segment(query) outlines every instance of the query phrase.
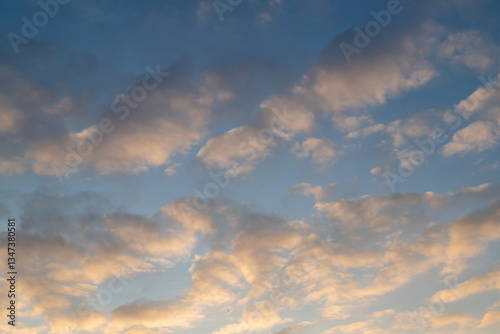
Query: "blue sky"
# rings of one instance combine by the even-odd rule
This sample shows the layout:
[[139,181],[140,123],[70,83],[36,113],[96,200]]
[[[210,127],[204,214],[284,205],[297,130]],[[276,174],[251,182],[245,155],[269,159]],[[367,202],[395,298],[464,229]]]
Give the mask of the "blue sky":
[[[18,286],[16,327],[1,323],[2,333],[214,333],[330,334],[339,333],[497,333],[500,328],[500,200],[499,196],[500,90],[500,5],[495,1],[396,1],[276,0],[110,1],[25,0],[0,4],[0,149],[0,217],[17,219]],[[7,248],[7,224],[0,241]],[[0,286],[4,297],[9,289],[4,279]]]

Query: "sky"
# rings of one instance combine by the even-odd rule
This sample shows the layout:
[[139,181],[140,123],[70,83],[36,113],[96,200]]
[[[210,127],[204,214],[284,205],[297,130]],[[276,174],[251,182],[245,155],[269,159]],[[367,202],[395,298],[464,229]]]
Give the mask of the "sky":
[[[369,334],[464,333],[491,334],[500,332],[500,2],[492,0],[412,0],[356,1],[326,0],[208,0],[130,1],[23,0],[0,2],[0,219],[2,333],[197,334]],[[8,259],[15,250],[15,296],[10,296]],[[14,300],[14,322],[7,311]]]

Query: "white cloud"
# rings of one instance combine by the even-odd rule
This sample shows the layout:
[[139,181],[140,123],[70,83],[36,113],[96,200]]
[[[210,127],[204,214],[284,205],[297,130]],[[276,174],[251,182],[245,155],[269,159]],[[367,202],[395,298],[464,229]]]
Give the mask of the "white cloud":
[[448,303],[458,301],[477,294],[496,290],[500,291],[500,272],[499,268],[494,268],[487,273],[475,277],[458,285],[445,290],[441,290],[433,295],[432,300],[437,301],[442,300]]
[[167,175],[172,176],[176,174],[177,172],[176,167],[177,169],[180,165],[179,163],[175,163],[165,169],[164,171]]
[[[231,318],[214,333],[228,333],[240,329],[256,328],[265,331],[272,331],[274,326],[295,321],[293,317],[284,315],[284,309],[300,312],[305,309],[315,309],[328,319],[346,320],[358,309],[367,305],[435,267],[442,267],[442,275],[455,277],[467,267],[467,261],[479,255],[491,241],[498,240],[498,206],[491,203],[499,191],[496,185],[482,185],[463,189],[452,194],[399,194],[392,196],[370,196],[321,204],[331,222],[339,221],[359,227],[366,223],[375,227],[396,226],[400,229],[410,229],[421,220],[422,233],[416,235],[399,232],[381,234],[380,238],[363,238],[360,233],[335,228],[332,239],[326,242],[326,232],[319,232],[314,224],[297,224],[276,218],[246,211],[237,205],[212,203],[203,210],[186,210],[188,198],[165,204],[151,219],[114,211],[104,204],[105,212],[93,212],[102,199],[87,195],[70,197],[42,194],[26,202],[26,219],[38,223],[25,225],[19,234],[24,240],[22,252],[25,285],[20,286],[29,305],[29,317],[47,316],[51,330],[83,328],[105,333],[164,330],[173,332],[194,327],[214,309],[241,309],[241,321]],[[160,270],[167,270],[192,258],[188,272],[191,281],[186,289],[171,298],[158,300],[133,300],[141,296],[130,292],[131,299],[116,306],[108,322],[106,312],[97,313],[93,321],[72,317],[82,298],[87,298],[109,283],[121,271],[120,277],[130,279],[136,274],[149,275]],[[394,314],[393,310],[382,309],[374,312],[366,322],[341,325],[331,329],[330,333],[363,331],[376,333]],[[487,208],[437,225],[418,211],[456,213],[455,207],[470,199],[482,202]],[[464,296],[499,289],[493,272],[457,285],[457,289]],[[298,189],[320,197],[327,186],[316,188],[308,184],[299,184]],[[433,325],[437,327],[466,323],[466,321],[441,318]],[[284,333],[304,330],[300,325],[292,325],[283,329]],[[209,248],[204,252],[195,247],[202,239]],[[78,212],[88,213],[90,208],[92,220],[87,222]],[[6,288],[6,283],[0,283],[0,293]],[[61,236],[52,236],[55,229]]]
[[480,323],[479,328],[484,328],[492,326],[492,325],[500,323],[500,312],[498,311],[490,311],[485,314]]
[[378,175],[382,174],[383,170],[381,167],[376,167],[372,169],[371,168],[370,173],[372,175]]
[[312,196],[315,200],[319,200],[329,195],[333,192],[335,188],[335,184],[329,184],[325,186],[316,185],[312,185],[307,183],[301,183],[294,185],[290,188],[292,192],[302,195],[307,196]]
[[455,65],[462,64],[473,69],[484,70],[492,66],[498,56],[498,48],[493,44],[488,44],[484,41],[482,33],[477,30],[466,30],[468,31],[459,32],[450,34],[439,47],[438,55]]
[[320,139],[318,138],[310,137],[303,141],[302,144],[296,142],[293,147],[291,151],[296,154],[297,158],[310,158],[313,164],[320,169],[324,169],[329,165],[335,163],[336,161],[342,153],[342,152],[334,143],[329,140],[325,138]]
[[18,131],[20,127],[25,116],[20,110],[9,105],[7,100],[4,96],[0,96],[0,132],[9,132],[14,133]]
[[456,154],[479,153],[496,147],[500,138],[500,128],[492,122],[476,121],[454,134],[451,142],[447,143],[443,148],[442,153],[445,156],[451,156]]
[[271,153],[272,148],[276,145],[274,137],[272,132],[263,132],[251,127],[244,126],[230,130],[223,134],[210,139],[200,150],[197,154],[197,157],[210,168],[214,168],[227,169],[227,174],[232,177],[240,176],[248,173],[253,170],[256,164]]
[[306,333],[304,329],[306,327],[314,323],[310,322],[302,322],[300,323],[299,323],[288,326],[285,328],[277,332],[272,333],[274,334],[304,334]]
[[457,326],[461,329],[474,326],[476,322],[476,319],[471,317],[459,314],[443,314],[445,315],[440,315],[435,318],[432,322],[432,328],[436,329],[444,327],[453,326]]

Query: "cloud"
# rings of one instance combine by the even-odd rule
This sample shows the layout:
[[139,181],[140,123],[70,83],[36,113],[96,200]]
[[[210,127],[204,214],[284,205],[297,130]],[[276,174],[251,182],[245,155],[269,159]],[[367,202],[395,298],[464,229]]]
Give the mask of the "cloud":
[[485,77],[479,76],[481,84],[475,91],[466,98],[460,101],[455,108],[455,110],[467,118],[475,113],[492,109],[493,114],[496,114],[497,112],[495,107],[500,98],[499,90],[498,90],[500,78],[500,74],[494,75],[490,75]]
[[266,24],[267,23],[272,22],[272,17],[270,13],[266,12],[263,12],[259,14],[259,18],[262,24]]
[[[358,55],[353,55],[351,67],[343,56],[339,47],[340,43],[347,41],[352,44],[354,39],[354,32],[349,30],[335,38],[328,47],[324,49],[317,65],[308,77],[308,87],[322,99],[323,107],[325,111],[333,113],[335,117],[344,116],[343,111],[352,110],[356,112],[367,107],[385,104],[389,98],[394,97],[406,91],[420,87],[430,81],[437,74],[433,67],[426,59],[429,55],[430,36],[434,33],[435,27],[428,24],[421,24],[412,31],[413,38],[406,36],[404,31],[387,30],[383,33],[389,37],[386,41],[378,39],[376,44],[365,49]],[[352,118],[352,114],[346,116]],[[342,123],[337,122],[341,127]],[[386,42],[390,40],[390,44]]]
[[500,322],[500,312],[496,311],[490,311],[485,314],[480,323],[479,328],[484,328],[489,327],[495,324]]
[[305,334],[304,328],[314,323],[310,322],[302,322],[300,323],[294,324],[287,327],[277,332],[272,333],[274,334]]
[[[57,121],[61,114],[73,109],[76,101],[67,97],[56,99],[42,89],[23,82],[16,86],[13,94],[19,95],[18,90],[27,89],[28,93],[21,100],[21,108],[28,109],[34,104],[38,104],[37,109],[43,108],[44,112],[32,117],[25,111],[14,112],[12,107],[4,110],[2,114],[12,131],[28,132],[33,127],[43,130],[32,131],[22,139],[24,154],[14,158],[6,156],[0,160],[1,171],[12,174],[31,169],[36,173],[41,175],[62,176],[90,167],[102,175],[113,173],[140,173],[155,167],[169,165],[176,154],[185,154],[195,144],[199,143],[205,136],[205,129],[211,114],[210,105],[196,98],[198,87],[187,83],[180,79],[177,73],[183,71],[174,67],[172,78],[148,92],[145,98],[128,104],[117,101],[131,93],[117,95],[114,101],[110,101],[112,112],[107,110],[91,120],[91,124],[78,131],[71,131],[69,124]],[[103,119],[107,119],[108,126],[100,126]],[[54,163],[58,163],[60,167],[54,168]],[[20,125],[22,118],[27,121]],[[142,78],[137,85],[143,84]],[[35,127],[37,120],[40,124]]]
[[123,305],[111,311],[110,330],[121,330],[135,326],[141,325],[147,328],[192,328],[195,321],[203,319],[205,309],[234,303],[237,297],[229,287],[238,286],[242,274],[233,256],[220,252],[214,252],[201,256],[196,256],[190,269],[192,284],[186,293],[178,295],[175,299],[160,301],[138,301],[128,305]]
[[[435,124],[442,124],[441,112],[429,105],[447,103],[475,80],[473,76],[498,68],[498,51],[489,24],[495,29],[498,6],[466,0],[448,0],[402,3],[405,11],[348,62],[339,47],[340,42],[354,42],[353,24],[360,25],[373,18],[374,3],[359,4],[355,9],[335,1],[248,1],[219,21],[211,0],[159,3],[139,8],[127,0],[110,17],[106,0],[87,6],[72,4],[58,15],[58,24],[69,25],[84,20],[81,31],[50,28],[30,41],[25,51],[15,56],[8,50],[0,51],[0,172],[21,181],[16,191],[13,181],[2,175],[0,214],[18,217],[18,297],[19,333],[117,333],[144,334],[200,331],[221,334],[252,331],[277,334],[330,333],[400,334],[402,320],[413,320],[407,306],[439,300],[456,301],[445,314],[431,313],[433,322],[424,319],[430,333],[491,331],[499,324],[498,305],[488,299],[499,292],[498,267],[489,263],[500,236],[500,187],[494,178],[480,185],[464,178],[467,188],[455,183],[450,193],[438,175],[430,190],[417,180],[406,186],[419,191],[385,195],[372,184],[389,167],[379,149],[399,157],[408,152],[411,142],[429,135]],[[489,164],[500,137],[500,102],[496,81],[474,91],[453,109],[469,121],[443,149],[444,156],[482,153],[479,159]],[[226,178],[247,176],[266,160],[271,188],[260,188],[255,202],[255,180],[241,181],[223,199],[175,198],[182,183],[198,183],[203,172],[182,160],[196,157],[195,166],[226,173]],[[168,64],[185,57],[193,58],[193,65],[182,63],[169,67],[169,77],[134,108],[122,101],[142,82],[145,62],[159,60]],[[34,183],[50,185],[58,173],[53,162],[68,165],[73,161],[66,184],[25,193]],[[348,164],[341,164],[331,180],[320,172],[344,158],[358,164],[372,175],[353,176]],[[166,180],[173,187],[143,194],[135,181],[156,185],[157,178]],[[114,128],[99,139],[100,121],[109,118]],[[126,191],[112,191],[113,186],[123,181],[134,184]],[[88,154],[77,153],[90,140],[98,141]],[[32,7],[21,5],[14,12],[33,16]],[[97,186],[101,192],[70,192],[74,189]],[[346,179],[350,189],[339,192],[335,183]],[[0,292],[4,297],[9,289],[7,280],[1,280]],[[7,232],[0,232],[0,247],[7,247]],[[155,208],[160,193],[169,199]],[[437,283],[456,282],[445,291]],[[346,157],[346,147],[355,149],[353,156]],[[290,200],[289,193],[309,197]],[[320,27],[312,41],[308,33]],[[0,332],[13,332],[3,323]],[[475,315],[467,313],[472,301]],[[131,178],[118,174],[143,174]],[[97,29],[96,24],[116,29]]]
[[[23,241],[23,247],[18,249],[19,256],[26,259],[17,267],[25,274],[17,287],[24,292],[19,306],[27,313],[22,317],[33,319],[44,316],[52,332],[75,331],[100,331],[110,324],[103,310],[104,305],[95,296],[105,289],[112,289],[116,294],[118,282],[127,282],[140,273],[160,271],[170,268],[190,255],[197,240],[196,235],[213,232],[211,219],[200,212],[183,212],[182,201],[168,203],[152,219],[122,212],[107,212],[113,205],[99,195],[86,193],[67,196],[39,191],[25,197],[23,218],[26,222],[18,229],[17,234]],[[200,301],[205,298],[207,304],[216,299],[223,301],[233,297],[231,292],[219,288],[219,293],[215,293],[216,282],[221,278],[217,271],[211,272],[200,269],[201,274],[194,272],[192,297],[188,292],[186,299]],[[199,319],[199,310],[188,305],[180,299],[169,304],[171,308],[177,308],[186,312],[186,319]],[[227,267],[220,271],[227,275],[231,269]],[[89,303],[92,299],[97,305],[95,309]],[[7,285],[1,284],[0,290],[4,290]],[[210,276],[215,277],[210,284]]]
[[308,105],[297,96],[292,93],[290,96],[280,97],[273,96],[263,102],[260,106],[258,113],[259,122],[263,128],[267,127],[272,129],[278,136],[286,140],[290,140],[294,135],[302,133],[306,134],[311,132],[315,124],[315,115]]
[[360,332],[364,333],[375,334],[385,332],[380,328],[376,328],[373,321],[361,321],[357,322],[351,323],[347,325],[342,325],[333,327],[321,333],[323,334],[346,333],[360,333]]
[[237,258],[246,281],[252,285],[246,296],[239,302],[242,303],[260,298],[264,294],[268,292],[272,286],[269,283],[276,275],[279,270],[286,262],[286,258],[279,256],[270,256],[270,253],[285,252],[290,251],[294,248],[301,242],[301,238],[299,234],[295,232],[260,230],[238,234],[234,244],[234,254]]
[[[317,127],[315,120],[326,115],[331,116],[336,128],[343,132],[349,132],[347,138],[362,138],[386,130],[386,125],[374,122],[372,117],[366,112],[368,108],[386,104],[390,98],[394,98],[407,91],[419,88],[436,76],[437,72],[427,59],[431,54],[430,38],[438,27],[429,23],[421,25],[412,32],[414,37],[409,37],[403,33],[394,31],[389,34],[393,37],[389,46],[383,43],[375,48],[369,48],[363,51],[355,66],[346,66],[346,61],[342,56],[338,46],[340,40],[346,36],[342,35],[337,37],[323,50],[316,63],[298,82],[283,94],[269,97],[262,102],[256,113],[256,117],[250,124],[233,129],[222,135],[215,137],[211,144],[224,142],[229,154],[239,160],[239,154],[235,153],[240,142],[231,143],[226,139],[236,137],[235,132],[241,132],[247,128],[260,129],[271,126],[276,136],[289,141],[298,133],[309,134]],[[331,145],[323,143],[327,155],[323,160],[317,153],[313,160],[319,168],[323,168],[340,153]],[[219,154],[220,160],[215,157],[211,160],[207,145],[204,146],[204,162],[209,168],[224,165],[230,160],[225,154]],[[272,126],[273,110],[285,110],[294,118],[278,126]],[[252,159],[252,163],[246,163],[233,170],[232,175],[242,175],[251,171],[257,162]],[[305,156],[318,145],[317,138],[311,137],[300,155]],[[269,156],[267,145],[257,160]],[[326,147],[330,148],[328,153]]]
[[436,329],[444,327],[457,325],[460,329],[474,326],[476,319],[468,316],[457,314],[447,314],[438,316],[433,320],[432,324],[432,328]]
[[[85,329],[104,333],[131,330],[156,330],[173,331],[192,328],[204,318],[209,310],[229,307],[241,310],[241,320],[230,320],[214,333],[230,333],[234,330],[256,328],[264,331],[295,320],[283,310],[299,311],[307,307],[317,309],[324,318],[344,320],[349,318],[357,308],[365,306],[433,268],[440,267],[443,276],[455,277],[467,267],[467,260],[478,256],[490,241],[498,240],[498,204],[494,203],[499,187],[487,184],[463,189],[451,194],[401,194],[390,196],[367,196],[356,199],[335,201],[341,206],[326,203],[324,208],[331,220],[352,221],[357,229],[365,224],[386,225],[406,230],[406,234],[397,230],[377,238],[356,238],[350,229],[336,231],[330,240],[326,240],[327,232],[308,222],[297,224],[271,216],[255,213],[235,204],[211,202],[204,210],[187,210],[190,199],[179,199],[166,204],[150,218],[116,210],[109,199],[89,193],[66,195],[43,191],[23,196],[24,223],[17,235],[24,240],[20,255],[24,260],[19,269],[24,272],[22,288],[28,320],[44,316],[51,330],[61,330],[67,326],[73,330]],[[93,298],[104,288],[121,280],[129,282],[139,275],[147,276],[159,271],[167,272],[177,265],[189,261],[187,289],[167,299],[153,300],[131,292],[125,302],[84,315],[77,314],[82,301]],[[381,310],[373,313],[369,321],[332,329],[331,333],[360,330],[378,332],[381,324],[392,316],[393,310]],[[441,224],[431,224],[431,218],[437,212],[456,213],[454,207],[472,199],[486,207]],[[493,271],[483,277],[479,276],[457,286],[464,296],[497,288]],[[420,220],[421,233],[414,235],[411,231]],[[299,325],[286,328],[290,332],[302,330]],[[418,215],[419,210],[429,211],[428,216]],[[0,290],[4,290],[7,284],[1,283]],[[310,185],[298,187],[305,191]],[[202,242],[204,248],[195,248]]]
[[394,315],[396,311],[393,309],[387,309],[383,311],[378,311],[373,313],[372,316],[372,317],[377,318],[382,318],[382,317]]
[[[358,228],[368,228],[377,233],[389,231],[394,224],[406,224],[410,223],[410,217],[418,219],[420,205],[432,207],[440,207],[443,203],[443,198],[437,194],[429,193],[424,195],[416,194],[403,194],[372,196],[368,196],[354,199],[342,200],[328,203],[322,202],[315,203],[315,209],[326,214],[326,217],[339,226],[350,230]],[[410,211],[414,215],[409,215]]]
[[487,243],[500,238],[500,232],[498,232],[498,220],[500,213],[500,208],[497,202],[483,210],[479,210],[473,213],[457,219],[453,224],[449,224],[445,226],[446,235],[449,236],[445,252],[444,267],[440,273],[448,278],[455,277],[467,267],[467,260],[479,255]]
[[455,302],[480,293],[491,291],[500,290],[500,273],[499,268],[493,268],[492,270],[482,275],[477,276],[454,287],[446,290],[439,291],[433,295],[432,300],[436,301],[441,300],[448,302]]
[[291,318],[282,319],[273,307],[260,307],[259,303],[256,306],[244,310],[242,318],[244,322],[227,325],[219,330],[213,332],[213,334],[228,334],[249,331],[249,330],[260,331],[268,330],[277,325],[280,325],[292,321]]
[[500,128],[492,122],[476,121],[454,134],[451,142],[448,143],[443,147],[442,154],[448,157],[457,154],[476,153],[476,154],[496,147],[500,138]]
[[483,38],[484,34],[477,30],[468,30],[466,31],[453,33],[448,35],[444,42],[439,47],[438,55],[455,65],[464,65],[472,69],[484,70],[490,68],[495,62],[495,60],[498,56],[498,49],[494,44],[485,42]]
[[309,137],[300,144],[299,141],[295,143],[291,151],[296,154],[297,158],[310,158],[312,163],[321,170],[325,168],[329,165],[335,163],[336,161],[342,153],[342,152],[334,143],[329,140],[325,138],[319,139],[320,138]]
[[5,174],[10,176],[24,173],[26,169],[23,162],[21,158],[6,159],[1,157],[0,158],[0,173]]
[[145,326],[147,328],[159,328],[163,327],[172,328],[182,328],[184,329],[191,328],[194,321],[202,319],[203,316],[197,311],[195,306],[190,303],[182,301],[174,301],[172,302],[144,302],[120,307],[112,311],[110,328],[117,330],[122,330],[139,325]]
[[180,166],[180,164],[179,163],[175,163],[165,169],[164,171],[168,176],[172,176],[176,174],[177,172],[176,168]]
[[398,61],[393,62],[388,59],[381,58],[372,60],[376,62],[369,67],[361,65],[354,70],[348,70],[337,72],[330,71],[318,68],[314,74],[314,83],[312,87],[313,91],[325,100],[325,107],[336,112],[344,111],[350,109],[357,109],[374,105],[385,104],[390,96],[397,95],[403,91],[421,86],[429,81],[435,74],[434,70],[426,65],[417,63],[411,64],[402,64]]
[[458,154],[464,155],[469,153],[476,154],[496,147],[500,138],[500,123],[499,110],[497,106],[500,99],[498,87],[499,74],[498,76],[478,77],[483,85],[478,88],[470,95],[465,99],[460,101],[455,107],[455,111],[467,119],[475,117],[475,121],[458,131],[453,135],[452,140],[443,147],[442,152],[443,156],[452,156]]
[[307,183],[302,183],[291,186],[290,188],[292,192],[305,196],[312,196],[315,200],[319,200],[329,195],[333,192],[335,188],[335,184],[329,184],[325,186],[316,185],[312,185]]
[[233,177],[242,176],[251,172],[260,161],[269,156],[278,143],[279,138],[288,141],[299,133],[308,133],[312,130],[314,123],[314,114],[310,111],[299,101],[293,101],[277,97],[272,97],[262,102],[254,121],[255,125],[248,125],[234,128],[223,134],[214,137],[208,140],[196,156],[210,169],[218,168],[227,169],[226,175]]
[[152,330],[146,329],[143,327],[136,327],[124,333],[127,334],[163,334],[174,333],[171,331],[166,329],[158,330]]
[[255,128],[246,126],[242,126],[231,130],[224,134],[210,139],[200,150],[196,156],[204,163],[211,168],[216,168],[227,169],[227,175],[234,177],[244,175],[250,172],[254,169],[257,162],[268,156],[271,153],[271,149],[276,145],[274,137],[268,133],[260,132]]
[[[368,242],[377,245],[368,252],[355,252],[356,248],[351,248],[345,255],[345,260],[351,263],[359,263],[365,270],[370,267],[378,269],[369,283],[359,286],[356,281],[344,278],[329,282],[324,288],[316,286],[315,291],[307,297],[311,300],[320,300],[325,297],[328,302],[325,306],[334,304],[337,308],[340,303],[358,304],[369,302],[371,298],[385,294],[411,281],[418,275],[429,272],[431,268],[439,266],[442,274],[447,280],[455,277],[468,267],[467,260],[479,256],[489,242],[500,239],[500,235],[495,232],[499,204],[495,202],[484,209],[439,225],[429,224],[422,231],[417,227],[420,221],[425,222],[432,221],[430,216],[424,216],[419,212],[428,210],[429,214],[451,209],[464,200],[463,196],[482,198],[491,190],[488,186],[478,190],[464,189],[454,194],[438,195],[430,193],[425,195],[403,194],[378,198],[374,196],[352,200],[336,201],[333,205],[318,203],[316,207],[327,212],[327,216],[339,221],[339,225],[335,225],[336,239],[364,247]],[[367,232],[374,229],[377,233],[384,232],[379,239],[352,233],[353,229],[365,227],[361,224],[376,224],[367,228]],[[342,243],[337,247],[329,247],[334,255],[342,249],[346,250],[347,245]],[[333,260],[329,263],[342,267],[339,256],[327,256]],[[418,237],[405,234],[415,228],[419,230]],[[395,233],[389,234],[391,226],[397,226]],[[496,196],[490,193],[490,199]],[[347,310],[344,305],[341,310]]]
[[435,113],[434,109],[418,113],[417,113],[408,118],[404,120],[400,120],[394,121],[387,126],[387,131],[393,139],[393,144],[396,148],[401,146],[405,144],[408,139],[415,139],[420,138],[424,136],[430,136],[433,130],[432,125],[428,118],[432,117]]
[[[131,173],[138,173],[146,171],[151,167],[158,167],[171,163],[173,156],[179,153],[186,153],[191,146],[200,142],[204,135],[204,129],[211,111],[196,101],[194,93],[173,82],[169,82],[150,92],[146,99],[139,104],[136,109],[128,109],[131,115],[123,120],[117,119],[114,123],[115,130],[102,139],[102,144],[98,145],[87,157],[83,157],[82,164],[92,166],[101,174],[106,174],[114,172]],[[79,151],[78,143],[95,135],[99,128],[94,124],[78,133],[71,134],[62,142],[51,140],[30,143],[26,156],[32,163],[37,173],[50,175],[54,173],[52,162],[65,163],[68,152],[64,145],[68,145]]]
[[14,108],[10,106],[7,100],[4,96],[0,96],[0,132],[6,132],[15,133],[19,131],[24,117],[25,117],[23,113],[18,109]]
[[386,126],[382,124],[371,124],[359,130],[353,131],[348,134],[347,138],[364,138],[376,133],[383,132],[386,128]]

